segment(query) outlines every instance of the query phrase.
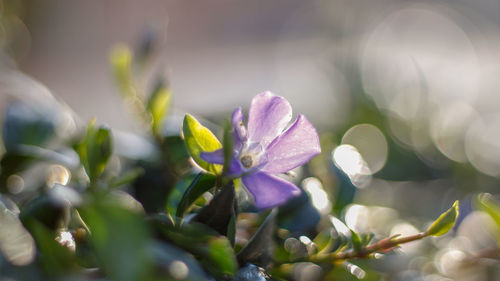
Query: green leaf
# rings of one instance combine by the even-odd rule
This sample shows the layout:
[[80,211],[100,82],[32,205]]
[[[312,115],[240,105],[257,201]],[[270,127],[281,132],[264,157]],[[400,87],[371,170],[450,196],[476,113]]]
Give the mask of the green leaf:
[[272,250],[273,236],[276,225],[276,220],[277,210],[273,209],[262,224],[254,235],[247,244],[242,250],[238,252],[237,257],[238,261],[240,265],[244,265],[250,263],[265,267],[269,266],[272,259]]
[[193,221],[202,223],[210,227],[215,230],[222,235],[228,235],[228,230],[231,230],[231,224],[235,223],[233,216],[236,216],[235,199],[235,191],[233,181],[231,181],[225,186],[224,186],[220,192],[216,194],[209,204],[202,208],[192,220]]
[[212,268],[217,269],[217,275],[233,275],[236,271],[238,267],[234,253],[230,243],[227,238],[222,236],[209,240],[208,245],[208,254],[206,258],[201,262],[206,268],[210,270]]
[[491,195],[492,194],[482,194],[478,196],[478,199],[479,207],[485,212],[494,220],[498,227],[500,227],[500,204],[493,199]]
[[132,79],[132,71],[131,71],[133,56],[132,52],[127,46],[123,45],[119,45],[112,50],[110,58],[110,62],[114,76],[123,95],[128,98],[134,96],[133,86]]
[[191,253],[196,256],[205,269],[217,278],[217,280],[221,280],[228,275],[235,274],[237,267],[237,262],[229,240],[225,237],[220,235],[212,229],[202,224],[191,222],[188,224],[184,224],[180,227],[173,226],[171,222],[164,220],[164,222],[160,222],[158,217],[155,217],[154,227],[164,235],[167,240],[173,243],[177,246]]
[[375,236],[375,234],[373,233],[364,233],[361,235],[362,245],[367,246],[372,241]]
[[36,243],[37,248],[40,253],[39,258],[46,272],[52,275],[60,275],[64,273],[68,273],[76,269],[75,257],[69,248],[63,246],[56,241],[55,232],[49,229],[39,222],[34,220],[29,222],[29,229]]
[[153,92],[149,100],[148,105],[148,110],[152,117],[152,131],[154,135],[158,136],[160,133],[162,122],[167,113],[170,106],[171,100],[172,95],[170,89],[161,81],[160,81]]
[[150,280],[145,277],[151,268],[152,259],[151,254],[148,249],[151,241],[149,232],[144,222],[140,216],[134,212],[124,208],[114,200],[107,197],[95,197],[91,203],[78,209],[82,218],[88,226],[90,230],[90,241],[92,248],[101,264],[104,271],[112,280],[122,280],[126,281],[141,280]]
[[458,216],[459,212],[458,200],[454,202],[452,207],[445,212],[439,216],[425,232],[424,234],[427,236],[440,236],[448,232],[453,226]]
[[331,243],[332,239],[332,231],[335,231],[330,228],[328,228],[324,230],[320,232],[319,232],[313,240],[314,244],[316,247],[318,252],[320,253],[324,250],[328,250],[327,248],[330,243]]
[[137,167],[131,169],[127,171],[121,175],[114,178],[110,179],[108,183],[110,187],[119,187],[123,185],[132,184],[138,177],[142,176],[145,172],[143,168],[141,167]]
[[357,233],[351,229],[350,231],[351,233],[351,243],[352,241],[353,248],[355,252],[360,252],[363,246],[361,238],[358,233]]
[[182,198],[177,207],[176,214],[177,217],[183,217],[185,213],[189,208],[196,200],[199,197],[205,192],[215,186],[216,180],[215,176],[211,174],[199,173],[193,180],[187,189],[184,193]]
[[216,174],[220,174],[222,170],[221,165],[210,164],[206,162],[200,158],[200,152],[211,152],[219,149],[223,146],[211,131],[199,123],[194,117],[189,114],[186,114],[184,119],[183,126],[183,131],[185,143],[187,149],[189,153],[194,160],[199,166],[208,171]]
[[80,155],[81,161],[92,183],[95,183],[104,170],[109,159],[112,153],[112,138],[110,129],[102,126],[98,128],[96,128],[93,121],[88,125],[87,134],[84,141],[77,149]]

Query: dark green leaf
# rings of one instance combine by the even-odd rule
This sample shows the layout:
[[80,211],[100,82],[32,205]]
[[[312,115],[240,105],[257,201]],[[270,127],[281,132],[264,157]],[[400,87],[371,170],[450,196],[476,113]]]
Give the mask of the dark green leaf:
[[139,177],[144,174],[145,170],[141,167],[136,167],[138,168],[134,168],[127,171],[123,174],[118,177],[114,178],[109,181],[109,186],[112,187],[118,187],[124,185],[131,184]]
[[263,223],[254,235],[247,244],[237,255],[238,262],[242,266],[248,263],[252,263],[263,267],[267,267],[271,261],[272,255],[272,244],[274,231],[276,223],[276,216],[277,212],[274,208]]
[[183,175],[187,169],[191,168],[189,161],[190,156],[182,139],[180,136],[168,136],[163,139],[163,144],[165,147],[167,159],[170,165],[175,167],[175,169],[180,171]]
[[167,221],[162,223],[156,219],[155,228],[161,232],[167,239],[182,248],[188,251],[197,257],[205,268],[211,273],[218,278],[234,274],[237,268],[237,262],[229,240],[225,237],[220,235],[212,229],[202,224],[191,222],[193,223],[184,224],[180,227],[176,227]]
[[205,192],[209,190],[214,186],[216,181],[216,177],[211,174],[199,173],[192,181],[191,183],[185,191],[180,202],[177,207],[176,216],[179,217],[183,217],[185,213],[191,206],[195,201],[198,198]]
[[235,206],[235,192],[233,183],[232,181],[227,185],[217,194],[214,197],[207,206],[203,207],[197,215],[193,219],[193,221],[199,222],[204,224],[212,228],[222,235],[227,235],[230,222],[232,217],[236,213]]
[[56,241],[56,233],[46,227],[41,223],[33,219],[29,224],[30,225],[29,229],[36,242],[37,248],[40,253],[39,258],[46,271],[47,272],[52,275],[59,275],[63,273],[67,273],[73,270],[76,270],[76,264],[74,254],[67,247],[63,246]]
[[165,276],[166,280],[179,280],[202,281],[209,280],[209,276],[205,272],[199,263],[188,253],[170,244],[155,242],[150,250],[155,257],[156,270],[155,277],[159,278],[159,280],[165,280],[159,277]]
[[425,235],[432,236],[439,236],[444,234],[448,232],[453,226],[459,214],[459,210],[458,201],[455,201],[452,207],[442,214],[432,224],[425,232]]
[[42,224],[49,229],[54,230],[65,226],[69,219],[70,215],[69,209],[70,205],[68,201],[60,197],[43,194],[30,201],[22,210],[20,214],[20,219],[27,228],[30,229],[32,221],[36,221]]

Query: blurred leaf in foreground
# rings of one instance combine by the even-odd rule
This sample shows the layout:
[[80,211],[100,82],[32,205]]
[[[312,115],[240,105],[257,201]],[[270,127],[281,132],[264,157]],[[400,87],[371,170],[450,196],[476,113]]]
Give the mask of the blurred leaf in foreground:
[[167,221],[161,222],[157,220],[155,223],[158,230],[171,242],[194,255],[204,267],[208,271],[219,280],[235,273],[238,267],[236,259],[230,241],[225,237],[205,225],[196,222],[192,223],[184,224],[180,227],[175,227]]
[[102,263],[103,269],[109,276],[113,280],[127,281],[140,280],[144,280],[149,272],[152,260],[148,247],[151,241],[145,223],[141,220],[140,216],[132,211],[125,209],[115,202],[106,197],[96,197],[91,203],[79,209],[80,215],[88,226],[90,230],[90,241],[97,256],[98,260]]

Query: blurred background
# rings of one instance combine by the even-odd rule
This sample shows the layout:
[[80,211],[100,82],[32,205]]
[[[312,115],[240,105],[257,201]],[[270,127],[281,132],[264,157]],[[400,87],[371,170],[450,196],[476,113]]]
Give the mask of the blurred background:
[[[319,130],[332,167],[339,174],[316,170],[324,196],[318,196],[316,208],[328,208],[329,202],[321,201],[327,194],[336,201],[334,209],[342,213],[348,226],[358,231],[373,231],[382,234],[415,232],[458,199],[462,200],[460,221],[453,236],[430,242],[438,254],[431,256],[426,254],[429,248],[416,243],[400,249],[408,258],[374,266],[387,273],[389,280],[499,280],[500,266],[490,261],[462,267],[455,261],[466,254],[476,254],[496,243],[491,218],[473,208],[474,195],[484,192],[498,193],[500,178],[500,96],[497,92],[500,81],[500,2],[492,0],[416,1],[386,0],[248,1],[226,0],[196,1],[76,1],[48,0],[44,1],[3,1],[0,38],[3,49],[0,107],[4,107],[10,96],[33,98],[29,90],[19,89],[16,82],[28,80],[14,68],[41,82],[61,102],[67,104],[84,123],[93,117],[119,130],[138,131],[140,125],[124,106],[109,66],[110,51],[118,42],[139,48],[152,36],[159,36],[161,43],[157,58],[149,67],[150,71],[166,73],[174,95],[174,117],[189,112],[213,121],[227,117],[235,106],[248,105],[254,95],[267,89],[288,98],[296,113],[304,113]],[[310,180],[302,184],[310,192],[313,202],[319,182]]]

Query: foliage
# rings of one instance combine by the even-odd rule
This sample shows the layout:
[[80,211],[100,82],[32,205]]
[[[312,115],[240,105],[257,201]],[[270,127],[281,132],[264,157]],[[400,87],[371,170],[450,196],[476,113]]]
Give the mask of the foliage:
[[[4,120],[2,137],[5,150],[1,160],[0,205],[1,210],[0,249],[2,256],[0,275],[19,280],[269,280],[287,280],[298,279],[294,272],[301,268],[315,268],[320,273],[306,280],[339,280],[353,277],[379,281],[380,275],[363,261],[372,260],[382,254],[388,254],[402,245],[431,236],[440,236],[450,231],[459,216],[457,201],[424,231],[409,235],[381,235],[348,228],[339,218],[353,199],[342,189],[334,208],[320,210],[311,202],[313,194],[304,192],[281,207],[259,212],[248,198],[239,178],[228,175],[234,145],[229,125],[223,130],[222,145],[215,134],[189,113],[184,118],[182,135],[167,135],[165,126],[172,95],[162,77],[156,77],[157,84],[151,92],[140,87],[134,79],[136,61],[128,47],[120,46],[112,54],[111,65],[124,99],[132,100],[134,112],[143,123],[154,145],[156,157],[127,157],[114,150],[114,131],[94,120],[70,138],[62,139],[54,133],[57,122],[46,116],[16,101],[8,106]],[[327,183],[332,176],[345,181],[343,188],[351,183],[339,169],[327,162],[328,148],[304,169],[304,174]],[[224,165],[210,164],[199,157],[202,152],[212,152],[223,147]],[[47,175],[36,181],[24,180],[37,163],[46,169]],[[480,205],[498,221],[498,205],[483,198]],[[79,163],[70,162],[76,156]],[[145,52],[140,59],[148,59]],[[112,161],[119,161],[118,169]]]

